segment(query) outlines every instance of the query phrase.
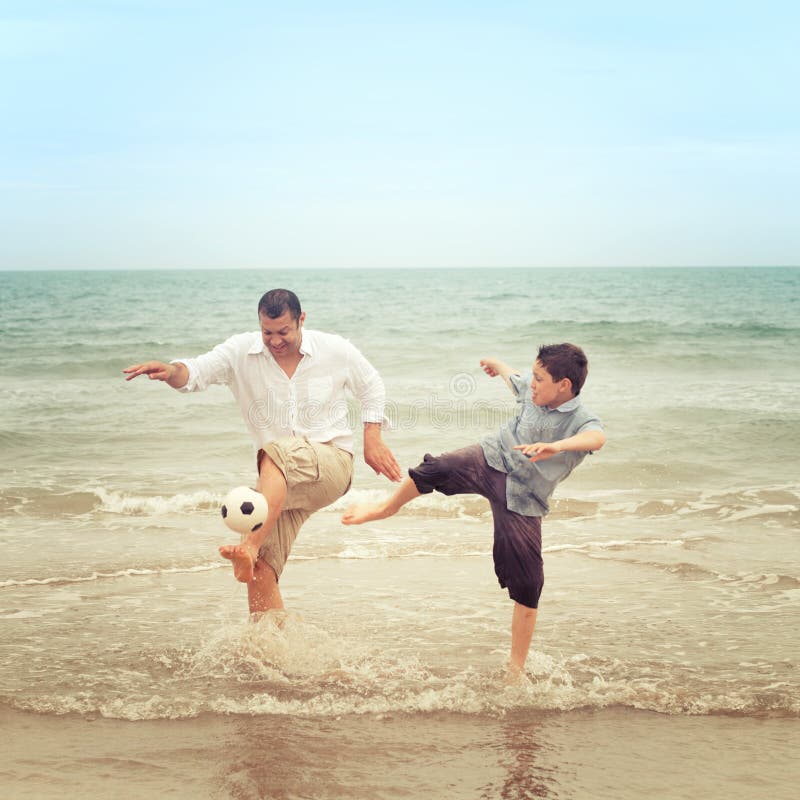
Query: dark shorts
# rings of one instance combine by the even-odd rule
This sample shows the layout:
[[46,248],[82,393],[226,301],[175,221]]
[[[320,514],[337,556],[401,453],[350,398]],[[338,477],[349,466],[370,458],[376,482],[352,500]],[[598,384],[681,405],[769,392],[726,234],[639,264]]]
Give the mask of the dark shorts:
[[494,537],[493,554],[495,571],[501,587],[506,588],[513,600],[529,608],[537,608],[543,585],[543,565],[541,553],[541,518],[522,515],[509,510],[506,505],[506,474],[490,467],[487,463],[481,446],[477,444],[434,457],[427,453],[422,463],[409,470],[409,475],[422,495],[436,490],[446,495],[463,494],[479,494],[489,500],[494,520]]

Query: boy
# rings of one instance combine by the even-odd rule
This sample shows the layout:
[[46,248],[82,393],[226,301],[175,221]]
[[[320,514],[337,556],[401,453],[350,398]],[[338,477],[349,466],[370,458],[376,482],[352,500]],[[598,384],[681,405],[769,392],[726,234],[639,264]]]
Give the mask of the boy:
[[349,507],[341,519],[344,524],[358,524],[391,516],[412,499],[435,490],[448,494],[477,493],[489,499],[494,521],[493,565],[501,587],[507,588],[514,605],[511,630],[512,638],[509,671],[514,675],[522,674],[532,638],[543,580],[541,548],[541,519],[549,510],[548,501],[553,491],[589,453],[601,448],[606,440],[600,421],[582,406],[579,396],[588,372],[588,359],[579,347],[567,343],[540,347],[531,375],[524,378],[506,363],[494,358],[485,358],[479,363],[489,377],[502,376],[520,405],[517,416],[477,444],[435,457],[426,454],[422,463],[409,470],[408,476],[393,495],[382,503]]

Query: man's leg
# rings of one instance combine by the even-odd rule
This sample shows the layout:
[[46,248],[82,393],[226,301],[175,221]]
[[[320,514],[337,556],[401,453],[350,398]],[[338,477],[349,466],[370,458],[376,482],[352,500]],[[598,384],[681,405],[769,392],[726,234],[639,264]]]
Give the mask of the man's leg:
[[[251,579],[247,581],[249,610],[252,615],[284,607],[278,582],[300,529],[311,514],[335,501],[347,491],[352,480],[353,466],[352,455],[332,445],[313,443],[299,437],[290,437],[269,443],[259,454],[259,489],[264,493],[269,505],[269,518],[258,532],[259,536],[250,536],[244,545],[245,571],[249,563],[249,558],[255,550]],[[235,572],[239,555],[234,548],[232,552]]]
[[[266,521],[258,530],[253,532],[240,545],[225,545],[219,548],[220,555],[232,561],[234,574],[238,581],[250,584],[253,580],[259,550],[274,528],[286,500],[287,488],[286,480],[282,472],[268,456],[264,455],[260,465],[260,474],[258,488],[266,498],[268,505],[268,515]],[[275,585],[277,589],[277,578]]]
[[342,524],[347,525],[361,524],[368,521],[386,518],[395,514],[404,505],[419,496],[420,493],[411,477],[406,477],[392,496],[380,503],[353,505],[346,510],[341,519]]
[[248,598],[249,610],[251,615],[284,608],[276,574],[273,568],[265,563],[263,559],[258,559],[255,566],[253,578],[248,584]]
[[512,675],[522,674],[529,650],[537,618],[537,609],[524,606],[514,601],[511,630],[512,637],[509,670]]

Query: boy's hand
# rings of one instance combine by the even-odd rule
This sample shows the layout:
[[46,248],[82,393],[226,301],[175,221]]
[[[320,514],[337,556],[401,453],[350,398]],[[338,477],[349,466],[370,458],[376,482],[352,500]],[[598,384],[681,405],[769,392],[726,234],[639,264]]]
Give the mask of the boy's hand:
[[500,362],[495,358],[487,358],[481,359],[480,364],[485,373],[491,377],[495,377],[500,374],[499,367]]
[[518,374],[518,370],[499,359],[494,357],[487,357],[480,360],[480,364],[485,373],[491,377],[500,376],[507,380],[510,375]]
[[562,451],[558,442],[554,442],[548,443],[539,442],[531,444],[513,446],[513,449],[521,451],[524,455],[528,456],[531,462],[548,459]]
[[516,391],[510,380],[510,376],[517,374],[519,372],[506,363],[494,357],[487,357],[480,360],[480,364],[485,373],[491,377],[501,376],[506,384],[512,392],[516,395]]

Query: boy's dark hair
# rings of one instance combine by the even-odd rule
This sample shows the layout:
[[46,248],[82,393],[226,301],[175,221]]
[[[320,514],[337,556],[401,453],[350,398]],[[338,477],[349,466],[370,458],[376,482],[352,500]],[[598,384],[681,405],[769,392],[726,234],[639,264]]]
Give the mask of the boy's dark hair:
[[261,298],[258,305],[258,311],[259,315],[267,317],[271,319],[275,319],[281,316],[288,310],[296,323],[298,321],[302,312],[299,299],[293,292],[283,289],[273,289],[264,294]]
[[588,360],[581,347],[568,343],[549,345],[542,345],[538,351],[537,359],[547,371],[555,383],[567,377],[571,381],[573,396],[579,395],[588,374]]

